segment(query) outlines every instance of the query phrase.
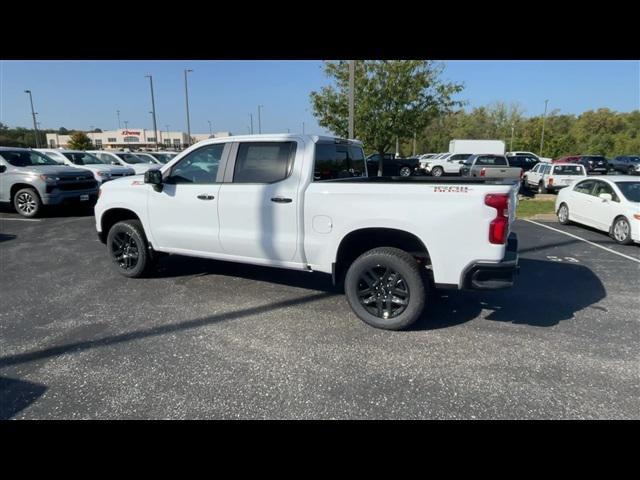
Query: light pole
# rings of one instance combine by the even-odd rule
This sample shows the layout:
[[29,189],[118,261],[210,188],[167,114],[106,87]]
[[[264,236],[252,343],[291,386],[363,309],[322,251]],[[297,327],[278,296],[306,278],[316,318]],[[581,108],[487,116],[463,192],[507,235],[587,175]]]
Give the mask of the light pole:
[[[167,138],[170,142],[169,143],[169,148],[171,145],[171,141],[169,131],[170,124],[169,126],[168,124],[164,126],[166,127]],[[165,140],[165,147],[166,145],[166,138]]]
[[207,121],[209,125],[210,136],[211,134],[212,136],[212,127],[211,122],[212,121],[208,120]]
[[545,107],[544,111],[542,129],[541,138],[540,151],[539,156],[542,157],[543,148],[544,140],[545,120],[546,120],[547,106],[549,99],[545,100]]
[[511,136],[510,147],[510,151],[513,151],[513,147],[514,131],[514,124],[512,124],[511,129]]
[[188,143],[189,147],[191,144],[190,121],[189,108],[188,92],[187,79],[187,74],[194,71],[191,69],[185,69],[184,72],[185,93],[186,107],[187,125]]
[[153,124],[155,139],[156,151],[158,148],[158,134],[156,122],[155,104],[153,86],[152,75],[148,74],[150,75],[145,75],[145,77],[148,77],[150,81],[150,86],[151,96],[152,106]]
[[413,140],[413,151],[412,155],[415,156],[416,154],[416,134],[414,131]]
[[128,121],[124,121],[125,127],[125,129],[128,129]]
[[258,105],[258,133],[261,134],[261,108],[263,108],[263,105]]
[[304,136],[305,132],[305,123],[303,120],[302,125],[302,133]]
[[354,137],[354,109],[355,69],[355,60],[351,60],[349,63],[349,87],[348,110],[348,137],[353,140]]
[[92,145],[93,146],[95,146],[93,131],[95,127],[96,126],[91,125],[90,127],[90,131],[91,137],[90,137]]
[[252,134],[254,133],[253,126],[253,118],[252,113],[249,114],[250,118],[250,134],[254,135]]
[[116,110],[118,122],[118,129],[121,129],[120,115],[120,111],[118,110]]
[[30,100],[31,110],[33,121],[35,136],[36,149],[37,148],[39,148],[39,136],[36,119],[36,113],[34,109],[31,90],[25,90],[25,93],[28,93]]

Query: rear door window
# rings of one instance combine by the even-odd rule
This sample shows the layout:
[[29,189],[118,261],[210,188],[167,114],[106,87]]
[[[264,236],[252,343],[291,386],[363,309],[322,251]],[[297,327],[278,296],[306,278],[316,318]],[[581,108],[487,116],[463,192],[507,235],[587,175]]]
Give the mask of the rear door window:
[[274,183],[286,179],[290,174],[296,150],[296,142],[247,142],[239,144],[233,175],[233,183],[258,183],[263,184]]
[[590,195],[593,189],[595,182],[596,181],[591,180],[587,180],[579,183],[574,187],[574,191],[585,194]]

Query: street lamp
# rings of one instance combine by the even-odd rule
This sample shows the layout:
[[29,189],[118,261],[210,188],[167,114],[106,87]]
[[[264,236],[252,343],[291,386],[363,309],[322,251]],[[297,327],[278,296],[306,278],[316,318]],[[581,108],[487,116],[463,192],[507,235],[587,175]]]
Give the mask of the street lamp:
[[39,148],[39,136],[36,119],[36,113],[34,109],[31,90],[25,90],[24,92],[28,94],[30,99],[31,110],[32,114],[34,128],[36,148]]
[[354,137],[354,107],[355,73],[355,60],[351,60],[349,63],[349,87],[348,110],[348,138],[352,139],[356,137]]
[[510,151],[513,151],[513,147],[514,131],[514,124],[512,124],[511,129],[511,136],[510,147]]
[[120,116],[120,111],[118,110],[116,110],[118,122],[118,129],[121,129]]
[[187,74],[194,71],[191,69],[186,69],[185,68],[184,73],[185,94],[186,106],[187,128],[188,140],[188,145],[191,145],[190,121],[189,108],[188,90],[187,81]]
[[302,133],[304,136],[305,132],[305,123],[303,120],[302,125]]
[[90,137],[92,145],[93,147],[94,143],[94,136],[92,134],[95,127],[96,126],[90,125]]
[[261,110],[263,107],[263,105],[258,105],[258,133],[261,134]]
[[250,119],[250,134],[252,134],[254,133],[253,126],[253,118],[252,113],[249,113]]
[[212,121],[208,120],[207,121],[209,125],[210,135],[212,135],[212,127],[211,122]]
[[148,74],[150,75],[145,75],[145,78],[149,78],[150,82],[151,99],[152,103],[153,125],[155,138],[156,150],[158,149],[158,134],[156,122],[155,104],[153,86],[152,75]]
[[546,120],[547,106],[549,99],[545,100],[545,107],[543,119],[542,129],[541,138],[540,151],[539,156],[542,157],[544,139],[545,121]]
[[128,124],[129,122],[125,120],[124,122],[125,126],[125,129],[128,129]]

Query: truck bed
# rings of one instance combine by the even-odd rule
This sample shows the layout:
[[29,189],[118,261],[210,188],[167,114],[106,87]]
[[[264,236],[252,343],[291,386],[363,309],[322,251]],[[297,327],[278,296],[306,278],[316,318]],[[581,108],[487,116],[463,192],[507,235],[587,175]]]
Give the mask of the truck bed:
[[475,184],[498,185],[513,185],[520,180],[513,178],[490,178],[468,177],[442,177],[420,176],[411,176],[407,177],[397,176],[374,176],[372,177],[354,177],[330,180],[323,180],[322,183],[411,183],[440,184]]

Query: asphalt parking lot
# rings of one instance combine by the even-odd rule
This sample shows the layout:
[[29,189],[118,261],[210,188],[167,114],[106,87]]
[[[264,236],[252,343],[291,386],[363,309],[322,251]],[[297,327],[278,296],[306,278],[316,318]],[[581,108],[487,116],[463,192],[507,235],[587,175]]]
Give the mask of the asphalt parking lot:
[[[640,418],[640,375],[638,349],[640,342],[640,246],[619,246],[602,233],[576,226],[565,226],[517,221],[514,227],[520,238],[521,272],[514,289],[491,292],[441,292],[433,296],[418,326],[407,332],[380,331],[367,326],[352,314],[344,297],[332,288],[328,276],[173,256],[164,259],[151,279],[126,279],[112,270],[103,245],[96,239],[93,216],[86,212],[61,212],[30,222],[5,209],[0,212],[0,419],[234,419],[257,418],[284,419],[403,419]],[[565,235],[562,231],[580,236],[591,243]]]

